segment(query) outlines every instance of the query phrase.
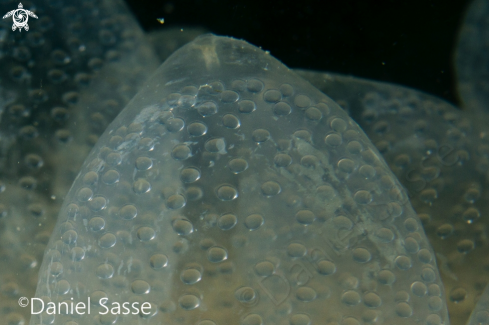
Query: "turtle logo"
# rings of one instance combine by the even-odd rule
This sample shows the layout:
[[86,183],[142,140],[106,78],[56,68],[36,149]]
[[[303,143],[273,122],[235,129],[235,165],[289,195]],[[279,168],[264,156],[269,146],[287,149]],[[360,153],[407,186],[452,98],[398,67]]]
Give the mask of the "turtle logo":
[[27,23],[28,21],[28,16],[30,16],[37,19],[39,17],[32,12],[28,10],[24,9],[22,3],[19,3],[18,8],[9,12],[3,16],[3,19],[13,16],[13,21],[12,30],[15,31],[18,27],[19,31],[21,31],[23,27],[27,32],[29,29],[29,27]]

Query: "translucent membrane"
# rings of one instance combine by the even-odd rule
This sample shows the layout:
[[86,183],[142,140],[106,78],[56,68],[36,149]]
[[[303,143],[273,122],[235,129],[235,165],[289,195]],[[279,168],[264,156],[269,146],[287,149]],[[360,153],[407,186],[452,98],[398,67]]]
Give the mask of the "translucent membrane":
[[[89,151],[108,124],[136,93],[143,80],[157,67],[157,61],[150,47],[142,42],[143,34],[121,1],[51,1],[37,0],[33,2],[23,2],[24,8],[36,12],[38,19],[29,19],[29,32],[12,31],[12,17],[1,21],[0,34],[0,142],[0,324],[26,324],[30,317],[29,308],[21,308],[18,303],[20,297],[34,297],[39,267],[63,200]],[[0,8],[2,14],[17,8],[19,2],[1,1]]]
[[[465,107],[481,116],[487,113],[489,101],[489,61],[487,54],[489,47],[487,40],[489,36],[489,24],[487,17],[489,10],[489,3],[484,0],[475,0],[469,6],[459,32],[457,47],[455,53],[455,64],[457,71],[459,93]],[[483,118],[483,119],[487,127],[487,119]]]
[[477,305],[472,313],[468,323],[466,324],[471,325],[484,325],[489,324],[489,286],[487,286],[485,291],[484,292],[479,298]]
[[[408,324],[418,321],[428,324],[448,323],[444,291],[431,247],[403,188],[365,134],[340,106],[268,54],[245,42],[206,34],[172,54],[102,135],[66,197],[44,257],[36,296],[52,302],[92,300],[91,315],[37,315],[30,323],[109,324],[142,321],[152,324],[295,324],[324,323],[357,324],[370,322]],[[135,315],[98,315],[105,310],[96,303],[106,296],[108,303],[150,302],[150,313]]]
[[163,28],[149,31],[146,37],[148,41],[153,47],[161,62],[165,61],[171,54],[184,45],[193,40],[198,36],[210,32],[202,27],[192,27],[188,26],[180,27],[174,27],[166,26]]
[[[423,224],[424,229],[435,251],[446,292],[451,324],[465,324],[489,280],[489,264],[487,232],[489,221],[485,216],[489,213],[487,178],[489,141],[483,128],[470,112],[462,111],[439,99],[405,87],[337,75],[302,71],[298,73],[343,106],[359,124],[379,150],[394,173],[407,190],[412,204]],[[440,298],[433,298],[429,305],[438,309],[441,305]],[[414,245],[412,249],[421,252],[420,247]]]

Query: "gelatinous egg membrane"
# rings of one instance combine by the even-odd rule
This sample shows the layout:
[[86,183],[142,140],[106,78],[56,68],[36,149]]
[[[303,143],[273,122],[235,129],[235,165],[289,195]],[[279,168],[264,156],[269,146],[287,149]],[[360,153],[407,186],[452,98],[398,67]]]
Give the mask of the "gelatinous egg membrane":
[[[216,323],[262,323],[338,321],[369,321],[410,323],[413,316],[431,323],[440,323],[447,319],[447,310],[443,302],[443,289],[432,250],[404,190],[364,133],[337,104],[265,52],[243,41],[209,35],[201,37],[172,54],[106,130],[87,159],[64,202],[41,268],[36,296],[55,302],[76,299],[98,301],[102,296],[114,301],[148,301],[152,303],[151,315],[141,315],[151,323],[176,321],[191,324],[206,320]],[[117,323],[118,316],[109,314],[80,317],[78,323]],[[74,317],[59,315],[55,319],[62,324]],[[437,306],[429,306],[433,296],[440,300]],[[53,316],[41,315],[40,320],[50,322]]]
[[[448,324],[447,306],[452,324],[464,324],[474,308],[470,321],[477,325],[488,320],[483,298],[473,309],[487,282],[486,203],[487,143],[479,120],[436,98],[406,88],[340,76],[298,71],[314,87],[269,55],[243,41],[206,35],[174,53],[145,84],[159,62],[122,5],[107,0],[101,3],[85,2],[82,11],[63,2],[38,4],[39,28],[20,40],[9,32],[1,45],[15,44],[1,60],[10,67],[1,83],[1,138],[0,249],[3,267],[0,271],[0,310],[9,324],[21,324],[30,318],[29,310],[18,307],[19,296],[33,297],[39,271],[36,296],[52,303],[92,300],[92,315],[38,315],[30,323],[81,324],[145,323],[220,324],[317,324],[410,323]],[[105,296],[110,302],[151,302],[150,313],[129,316],[99,315],[97,301]],[[140,88],[139,92],[112,124],[108,125]],[[81,165],[93,144],[97,143],[85,163]],[[55,8],[63,14],[48,15]],[[52,26],[66,26],[63,33]]]

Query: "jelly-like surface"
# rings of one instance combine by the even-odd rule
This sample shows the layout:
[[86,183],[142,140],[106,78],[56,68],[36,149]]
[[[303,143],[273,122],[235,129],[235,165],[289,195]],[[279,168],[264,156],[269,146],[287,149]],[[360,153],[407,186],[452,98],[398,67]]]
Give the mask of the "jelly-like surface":
[[[57,218],[62,203],[88,153],[107,126],[134,95],[147,77],[159,64],[150,46],[142,41],[144,36],[124,5],[118,1],[83,1],[83,6],[70,1],[51,1],[35,0],[35,10],[39,18],[28,20],[32,28],[27,32],[12,32],[12,18],[0,21],[0,137],[0,324],[26,324],[30,317],[29,308],[19,308],[18,299],[23,296],[30,298],[35,294],[38,272],[46,246]],[[18,3],[2,1],[0,11],[4,13],[17,7]],[[32,4],[25,3],[25,8],[29,9]]]
[[471,325],[476,325],[485,324],[489,323],[489,286],[487,286],[485,290],[481,296],[480,295],[479,300],[473,312],[472,313],[468,323],[466,324]]
[[489,49],[489,44],[487,40],[489,36],[489,23],[486,16],[489,12],[489,3],[484,0],[474,0],[469,7],[467,11],[462,25],[459,32],[457,47],[455,53],[455,64],[457,71],[459,94],[465,107],[475,112],[483,114],[487,113],[487,105],[489,101],[488,93],[489,89],[489,82],[488,67],[489,61],[486,54]]
[[[0,63],[9,69],[0,70],[0,323],[21,325],[29,321],[30,311],[17,305],[20,296],[33,297],[43,253],[44,260],[36,296],[48,302],[92,301],[92,315],[43,315],[32,319],[31,323],[78,324],[146,323],[195,324],[412,324],[448,324],[447,307],[452,324],[489,324],[488,284],[487,195],[486,78],[484,64],[487,3],[475,0],[461,29],[456,59],[465,113],[438,99],[407,88],[336,75],[298,71],[312,86],[267,54],[242,41],[206,35],[178,52],[144,85],[161,60],[202,30],[168,31],[149,36],[153,50],[121,1],[84,1],[82,7],[65,1],[38,1],[34,4],[40,19],[24,39],[10,32],[12,21],[0,20]],[[151,313],[131,316],[98,315],[96,301],[106,296],[110,302],[151,302]],[[143,89],[111,126],[107,127],[139,89]],[[97,146],[82,168],[82,163],[95,142]],[[2,2],[0,8],[7,13],[13,6]]]
[[487,181],[487,175],[489,140],[477,122],[472,120],[472,112],[464,112],[439,99],[408,88],[337,75],[301,71],[300,74],[347,109],[377,147],[393,172],[407,190],[412,204],[423,224],[424,229],[436,253],[443,282],[445,286],[451,324],[465,324],[489,280],[489,269],[487,230],[489,222],[484,216],[489,213]]
[[327,321],[348,324],[370,322],[408,324],[420,319],[429,324],[440,324],[448,321],[443,289],[433,252],[404,190],[365,134],[337,104],[265,52],[243,41],[206,34],[180,49],[169,58],[108,128],[87,159],[65,200],[49,243],[40,273],[36,296],[54,302],[107,298],[109,302],[148,301],[152,306],[150,315],[98,315],[96,304],[92,308],[92,315],[40,315],[40,322],[64,324],[72,319],[79,324],[131,322],[142,321],[149,323],[215,324],[232,323],[251,324],[282,323],[303,324]]

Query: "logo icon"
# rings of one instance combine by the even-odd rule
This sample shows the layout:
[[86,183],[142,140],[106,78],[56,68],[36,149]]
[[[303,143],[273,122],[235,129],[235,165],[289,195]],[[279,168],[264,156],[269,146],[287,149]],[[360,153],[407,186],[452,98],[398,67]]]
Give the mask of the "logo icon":
[[15,31],[18,27],[19,31],[21,31],[23,27],[27,32],[29,29],[29,27],[27,23],[28,21],[28,17],[30,16],[37,19],[39,17],[32,12],[28,10],[24,9],[22,3],[19,3],[18,8],[9,12],[3,16],[3,19],[7,18],[11,16],[13,17],[13,21],[12,30]]

